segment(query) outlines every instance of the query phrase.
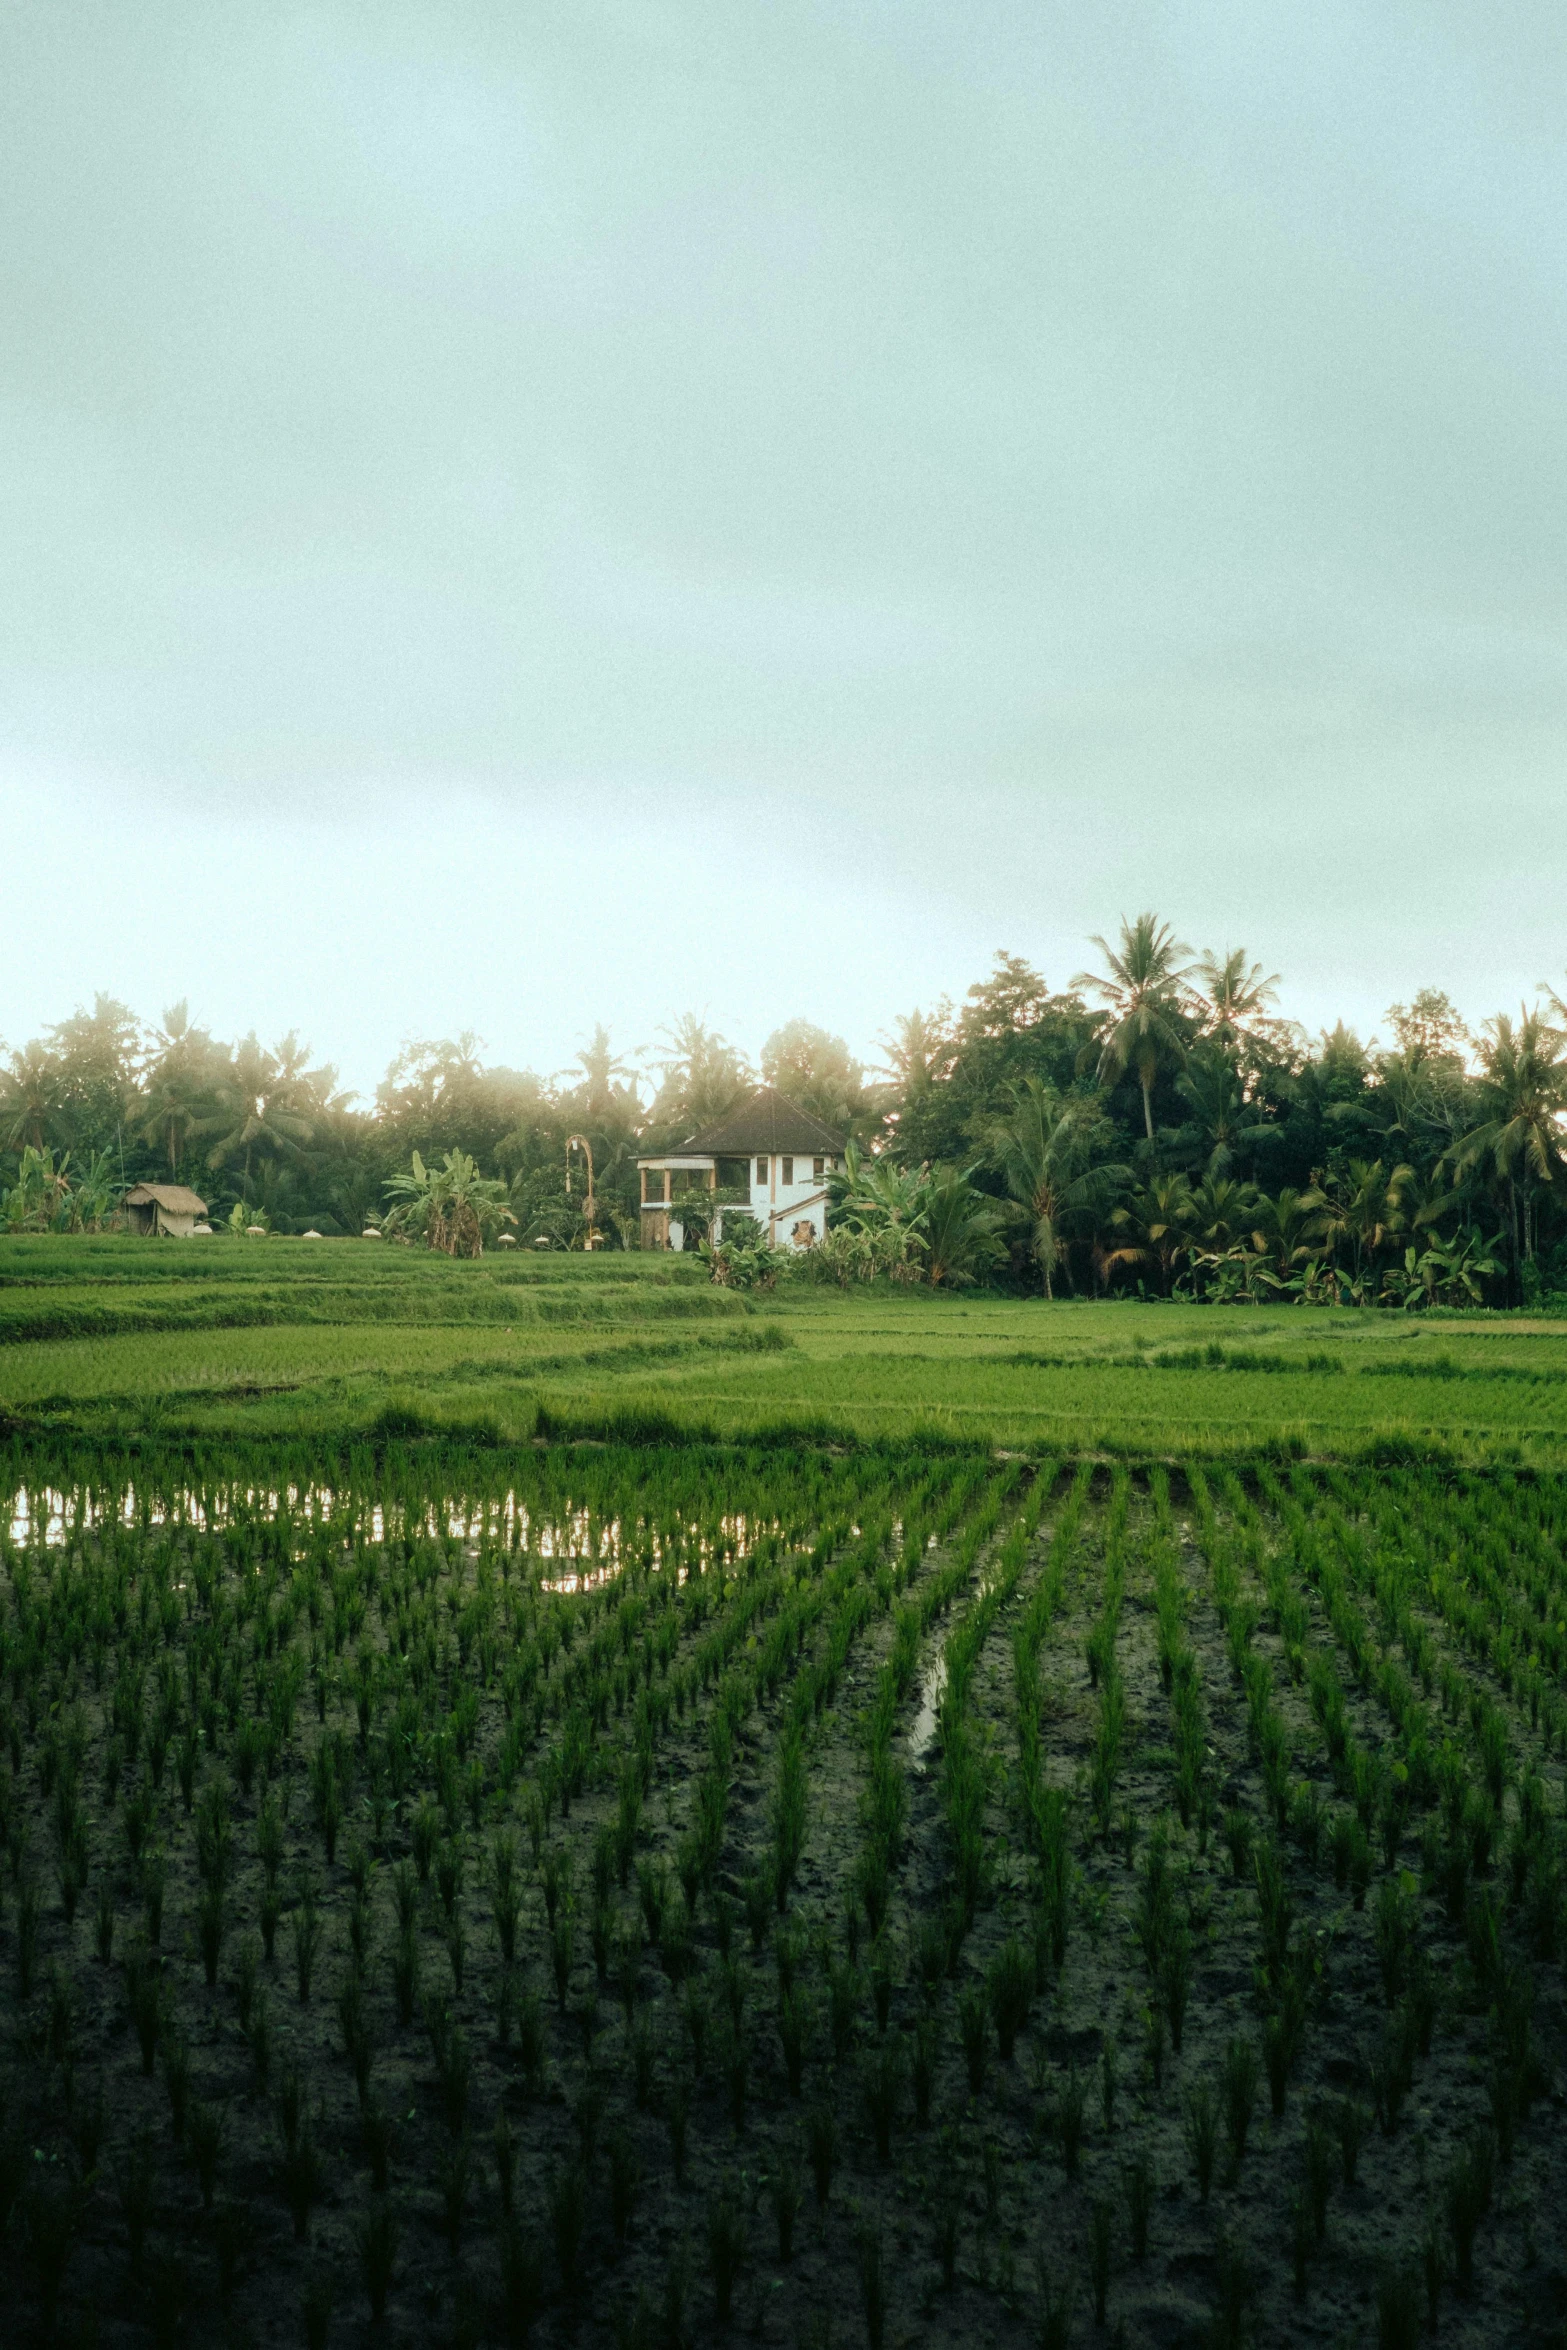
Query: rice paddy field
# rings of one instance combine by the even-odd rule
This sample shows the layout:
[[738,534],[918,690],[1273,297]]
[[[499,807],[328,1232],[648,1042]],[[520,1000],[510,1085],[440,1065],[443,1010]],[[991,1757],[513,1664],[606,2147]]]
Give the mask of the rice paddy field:
[[1551,1323],[1083,1307],[793,1291],[736,1300],[668,1258],[453,1266],[366,1246],[0,1243],[0,2334],[17,2342],[930,2345],[1559,2343],[1567,2311],[1562,2110],[1567,1474],[1558,1432],[1567,1357]]
[[1417,1457],[1545,1466],[1567,1461],[1567,1322],[1488,1314],[1411,1316],[1351,1311],[1083,1304],[785,1284],[769,1295],[735,1295],[708,1282],[701,1262],[672,1256],[539,1254],[461,1263],[376,1244],[290,1241],[177,1243],[0,1238],[0,1430],[60,1437],[342,1441],[381,1425],[518,1442],[539,1435],[645,1435],[927,1441],[1121,1456],[1375,1458],[1404,1447]]

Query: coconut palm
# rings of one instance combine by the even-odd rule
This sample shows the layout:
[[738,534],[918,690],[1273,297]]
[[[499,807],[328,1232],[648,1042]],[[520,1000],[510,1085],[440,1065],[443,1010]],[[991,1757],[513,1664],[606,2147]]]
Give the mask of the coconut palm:
[[1152,912],[1144,912],[1130,925],[1122,918],[1120,946],[1113,949],[1101,935],[1093,938],[1109,966],[1105,974],[1080,973],[1072,984],[1094,991],[1105,1004],[1099,1063],[1101,1079],[1112,1078],[1131,1068],[1141,1087],[1147,1140],[1154,1138],[1150,1093],[1161,1066],[1184,1063],[1187,1049],[1187,1023],[1184,992],[1190,971],[1190,949]]
[[695,1014],[688,1014],[672,1026],[659,1030],[659,1046],[649,1054],[662,1082],[650,1116],[652,1125],[687,1136],[715,1123],[733,1110],[754,1078],[744,1056]]
[[1450,1157],[1459,1170],[1490,1164],[1506,1188],[1514,1268],[1534,1257],[1539,1190],[1553,1182],[1563,1163],[1562,1121],[1567,1109],[1567,1037],[1536,1010],[1521,1010],[1517,1024],[1504,1014],[1487,1023],[1482,1047],[1481,1122],[1456,1145]]
[[171,1182],[192,1140],[217,1128],[214,1089],[222,1059],[207,1032],[191,1025],[187,1001],[183,1000],[163,1012],[163,1027],[156,1035],[157,1056],[148,1075],[138,1128],[142,1140],[166,1154]]
[[1314,1185],[1303,1191],[1284,1186],[1275,1199],[1262,1195],[1257,1202],[1257,1230],[1281,1283],[1287,1281],[1299,1267],[1309,1264],[1323,1233],[1326,1203],[1321,1192]]
[[314,1122],[301,1103],[307,1089],[306,1050],[291,1031],[272,1053],[262,1048],[253,1030],[235,1050],[232,1063],[220,1088],[214,1125],[218,1134],[207,1155],[214,1169],[242,1156],[244,1197],[249,1200],[253,1159],[257,1154],[280,1159],[297,1153],[311,1138]]
[[876,1038],[884,1056],[883,1066],[902,1097],[917,1096],[939,1080],[950,1066],[952,1054],[950,1006],[944,1004],[931,1016],[917,1009],[894,1020],[891,1031]]
[[1205,1032],[1214,1042],[1235,1054],[1268,1024],[1268,1015],[1277,998],[1279,974],[1265,974],[1260,963],[1249,961],[1245,948],[1237,948],[1220,957],[1208,950],[1197,960],[1195,973]]
[[[1053,1299],[1053,1280],[1065,1252],[1067,1223],[1103,1205],[1108,1169],[1094,1167],[1095,1149],[1102,1149],[1111,1131],[1099,1101],[1079,1095],[1063,1096],[1033,1076],[1017,1087],[1011,1113],[990,1130],[990,1158],[1005,1182],[1012,1201],[1028,1220],[1030,1250],[1041,1273],[1046,1300]],[[1124,1170],[1115,1169],[1115,1177],[1124,1179]]]
[[585,1118],[602,1125],[612,1119],[635,1118],[639,1110],[636,1070],[615,1056],[608,1029],[601,1023],[595,1026],[591,1040],[561,1077],[571,1080],[571,1089]]
[[0,1134],[6,1148],[19,1151],[28,1146],[36,1152],[44,1151],[48,1136],[56,1131],[60,1116],[61,1066],[57,1055],[37,1041],[13,1053],[8,1070],[0,1078]]
[[1113,1221],[1127,1237],[1108,1255],[1107,1265],[1151,1263],[1158,1267],[1162,1292],[1168,1297],[1176,1264],[1189,1246],[1193,1235],[1193,1193],[1189,1178],[1182,1172],[1157,1176],[1115,1213]]
[[1221,1254],[1247,1240],[1260,1246],[1259,1223],[1261,1196],[1255,1186],[1231,1178],[1222,1172],[1210,1170],[1201,1184],[1192,1190],[1190,1206],[1192,1236],[1211,1254]]
[[993,1267],[1004,1253],[996,1204],[975,1188],[970,1171],[946,1165],[933,1168],[924,1190],[923,1227],[926,1252],[926,1275],[932,1287],[967,1287]]
[[1323,1200],[1321,1231],[1332,1249],[1348,1241],[1353,1251],[1356,1283],[1365,1282],[1383,1249],[1405,1230],[1405,1190],[1413,1181],[1413,1170],[1402,1162],[1387,1170],[1380,1158],[1373,1161],[1351,1160],[1343,1173],[1330,1176],[1321,1185]]
[[1261,1121],[1251,1113],[1242,1074],[1234,1059],[1214,1041],[1206,1039],[1193,1048],[1175,1086],[1192,1111],[1192,1122],[1201,1138],[1212,1170],[1227,1172],[1235,1142],[1259,1130]]

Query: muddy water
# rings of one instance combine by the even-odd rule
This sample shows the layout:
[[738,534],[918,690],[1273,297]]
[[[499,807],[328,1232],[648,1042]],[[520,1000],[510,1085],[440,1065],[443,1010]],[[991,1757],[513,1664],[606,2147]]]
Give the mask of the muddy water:
[[909,1734],[908,1749],[911,1765],[923,1770],[927,1753],[934,1740],[939,1719],[940,1705],[947,1683],[947,1666],[945,1652],[942,1648],[927,1667],[921,1683],[918,1708]]

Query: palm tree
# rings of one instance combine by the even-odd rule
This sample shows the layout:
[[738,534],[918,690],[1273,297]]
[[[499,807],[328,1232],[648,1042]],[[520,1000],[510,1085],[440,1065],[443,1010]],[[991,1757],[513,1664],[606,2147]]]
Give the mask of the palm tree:
[[1151,1091],[1161,1064],[1184,1063],[1187,1047],[1184,1000],[1191,950],[1154,914],[1145,911],[1130,925],[1122,918],[1120,947],[1113,949],[1101,935],[1092,938],[1108,964],[1108,974],[1080,973],[1073,983],[1098,993],[1106,1007],[1099,1064],[1101,1079],[1117,1076],[1130,1067],[1136,1074],[1142,1091],[1146,1138],[1152,1141]]
[[1362,1282],[1382,1251],[1404,1228],[1404,1191],[1413,1181],[1413,1169],[1401,1163],[1386,1171],[1380,1158],[1374,1161],[1350,1160],[1345,1174],[1332,1176],[1321,1185],[1323,1197],[1322,1230],[1331,1247],[1347,1239],[1353,1247],[1357,1282]]
[[1249,961],[1245,948],[1237,948],[1220,957],[1208,949],[1195,965],[1206,1033],[1223,1048],[1237,1054],[1258,1027],[1264,1025],[1271,1007],[1276,1003],[1280,975],[1264,973],[1260,963]]
[[1517,1025],[1504,1014],[1486,1024],[1480,1093],[1484,1114],[1481,1123],[1455,1146],[1451,1156],[1460,1170],[1490,1162],[1507,1189],[1514,1270],[1534,1257],[1537,1189],[1552,1182],[1563,1162],[1561,1121],[1567,1108],[1567,1038],[1536,1010],[1521,1010]]
[[206,1031],[192,1026],[185,999],[163,1012],[163,1027],[154,1040],[159,1049],[142,1098],[139,1131],[141,1139],[166,1153],[171,1181],[175,1179],[186,1150],[197,1136],[214,1130],[219,1121],[214,1115],[214,1083],[218,1053]]
[[1193,1229],[1193,1192],[1188,1176],[1180,1172],[1156,1176],[1130,1202],[1116,1211],[1115,1220],[1137,1237],[1109,1254],[1107,1265],[1153,1262],[1158,1266],[1163,1294],[1168,1296],[1176,1261],[1188,1247]]
[[969,1286],[994,1264],[1003,1252],[998,1234],[995,1204],[977,1190],[972,1181],[972,1171],[941,1165],[933,1170],[925,1187],[924,1228],[927,1251],[927,1276],[932,1287]]
[[1253,1185],[1237,1181],[1220,1172],[1210,1171],[1201,1185],[1192,1191],[1190,1212],[1193,1234],[1212,1253],[1221,1254],[1248,1238],[1256,1239],[1261,1196]]
[[1325,1203],[1323,1195],[1314,1185],[1303,1191],[1284,1186],[1275,1199],[1262,1195],[1257,1202],[1258,1231],[1281,1280],[1287,1280],[1297,1268],[1310,1262],[1314,1243],[1323,1235]]
[[1193,1121],[1205,1145],[1209,1163],[1216,1172],[1228,1171],[1233,1143],[1258,1129],[1259,1121],[1249,1116],[1246,1089],[1236,1061],[1213,1041],[1205,1038],[1193,1049],[1175,1086],[1193,1113]]
[[61,1070],[59,1058],[40,1042],[34,1042],[12,1054],[9,1069],[0,1080],[0,1114],[5,1148],[20,1151],[27,1146],[40,1153],[46,1148],[46,1136],[56,1128],[60,1110]]
[[1065,1221],[1099,1205],[1105,1170],[1093,1167],[1094,1148],[1110,1131],[1099,1102],[1079,1095],[1062,1097],[1036,1077],[1029,1077],[1017,1088],[1011,1113],[991,1130],[990,1155],[1017,1208],[1022,1210],[1031,1227],[1030,1247],[1042,1276],[1046,1300],[1053,1300],[1053,1278],[1065,1252]]
[[296,1154],[311,1139],[313,1120],[298,1104],[304,1088],[306,1052],[291,1032],[273,1053],[265,1051],[253,1030],[235,1049],[231,1068],[220,1090],[218,1114],[213,1121],[219,1136],[207,1155],[214,1169],[243,1153],[243,1193],[248,1202],[253,1158],[258,1149],[266,1156],[284,1157]]
[[686,1135],[714,1124],[733,1109],[753,1080],[751,1068],[743,1055],[695,1014],[687,1014],[672,1027],[659,1030],[661,1048],[650,1055],[662,1081],[650,1116],[652,1125]]
[[950,1070],[953,1051],[949,1006],[944,1005],[933,1017],[917,1009],[894,1020],[891,1032],[876,1039],[884,1054],[883,1065],[901,1102],[919,1099]]
[[574,1079],[573,1090],[585,1118],[603,1125],[618,1113],[629,1113],[633,1118],[638,1111],[637,1076],[633,1068],[615,1056],[608,1029],[601,1022],[595,1026],[590,1043],[577,1055],[574,1065],[560,1075]]

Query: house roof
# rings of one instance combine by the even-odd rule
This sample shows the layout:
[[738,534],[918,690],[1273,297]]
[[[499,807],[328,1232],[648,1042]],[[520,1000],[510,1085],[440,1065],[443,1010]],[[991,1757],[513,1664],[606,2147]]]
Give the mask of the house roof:
[[680,1147],[681,1153],[696,1152],[717,1156],[785,1153],[839,1155],[845,1150],[845,1138],[773,1087],[764,1084],[727,1117],[687,1139]]
[[124,1202],[125,1206],[142,1206],[156,1204],[168,1213],[206,1215],[206,1203],[190,1187],[164,1184],[139,1184],[125,1193]]

